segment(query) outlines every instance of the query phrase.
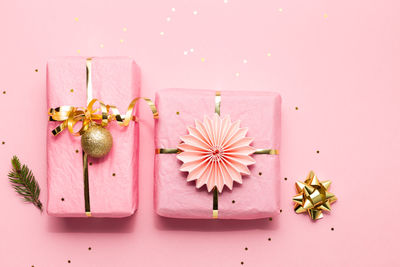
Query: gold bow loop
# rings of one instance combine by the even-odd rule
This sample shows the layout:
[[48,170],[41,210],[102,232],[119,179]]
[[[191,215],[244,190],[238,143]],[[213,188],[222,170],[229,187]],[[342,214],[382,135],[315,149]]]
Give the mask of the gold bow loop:
[[[92,99],[86,107],[61,106],[56,108],[50,108],[48,112],[49,117],[49,121],[58,121],[63,122],[51,131],[54,136],[57,135],[67,128],[71,134],[78,136],[82,135],[89,127],[92,122],[105,127],[109,124],[108,123],[115,120],[119,125],[125,127],[129,125],[131,121],[137,121],[137,117],[133,115],[134,108],[139,99],[144,99],[152,111],[154,119],[158,119],[158,112],[153,101],[148,98],[137,97],[131,101],[125,114],[122,116],[117,107],[112,105],[107,105],[97,99]],[[77,131],[74,130],[75,123],[82,122],[81,128]],[[100,108],[94,108],[95,102],[99,102]]]

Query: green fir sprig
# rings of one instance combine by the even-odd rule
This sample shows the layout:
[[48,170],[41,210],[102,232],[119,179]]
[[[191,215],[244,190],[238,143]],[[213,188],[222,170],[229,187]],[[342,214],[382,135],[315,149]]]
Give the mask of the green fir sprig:
[[42,204],[39,199],[40,193],[40,189],[39,185],[34,176],[32,172],[25,164],[21,166],[21,164],[17,156],[13,156],[11,161],[12,165],[12,170],[8,173],[9,180],[16,192],[22,196],[25,202],[34,204],[41,211],[43,211]]

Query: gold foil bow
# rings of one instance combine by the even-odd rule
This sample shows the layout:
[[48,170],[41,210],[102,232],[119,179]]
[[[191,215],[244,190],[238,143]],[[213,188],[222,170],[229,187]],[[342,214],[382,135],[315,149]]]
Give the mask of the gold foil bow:
[[310,171],[305,181],[301,182],[297,181],[295,185],[298,194],[293,197],[293,201],[296,203],[294,209],[296,213],[302,213],[307,211],[310,217],[314,220],[323,218],[322,211],[330,211],[331,209],[330,204],[337,200],[336,196],[328,191],[331,183],[329,180],[320,182],[314,172]]
[[[144,99],[151,109],[154,117],[156,120],[158,117],[158,113],[154,103],[148,98],[137,97],[131,101],[125,115],[121,115],[117,107],[112,105],[105,105],[102,101],[95,99],[90,101],[87,107],[62,106],[55,108],[50,108],[48,113],[50,121],[61,121],[62,123],[52,130],[52,133],[55,137],[57,135],[67,128],[71,134],[78,136],[82,135],[89,127],[90,123],[95,123],[104,127],[108,125],[108,123],[115,120],[120,126],[128,126],[131,121],[137,121],[137,118],[133,114],[134,107],[139,99]],[[74,125],[81,121],[82,124],[81,128],[77,131],[74,130]],[[95,102],[99,102],[100,108],[94,108]]]

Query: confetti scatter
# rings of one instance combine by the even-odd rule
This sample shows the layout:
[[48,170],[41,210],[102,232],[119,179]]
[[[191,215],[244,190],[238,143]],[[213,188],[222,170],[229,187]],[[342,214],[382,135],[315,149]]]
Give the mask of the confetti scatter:
[[193,11],[193,15],[198,15],[198,11],[194,10],[196,11]]
[[125,27],[121,30],[123,30],[123,32],[127,32],[127,28]]
[[120,39],[120,43],[123,43],[124,41],[124,39]]
[[224,0],[224,3],[227,4],[228,2],[228,0]]
[[247,59],[244,59],[243,62],[245,64],[249,63],[248,62]]
[[191,47],[189,51],[192,53],[194,52],[194,49],[192,48]]
[[278,9],[279,12],[283,12],[283,9],[281,8]]
[[271,55],[271,53],[267,53],[267,56],[270,57]]
[[80,20],[78,19],[80,18],[76,17],[75,16],[74,21],[78,22]]
[[104,44],[100,44],[100,48],[104,48]]
[[239,71],[238,73],[237,71],[235,74],[236,77],[239,77],[240,75]]
[[79,48],[77,51],[78,55],[81,51]]
[[205,57],[201,58],[201,62],[205,62],[205,58],[203,58]]
[[167,17],[166,20],[168,22],[172,21],[171,20],[171,17]]
[[184,51],[183,53],[185,56],[188,55],[188,51]]
[[171,11],[174,12],[177,10],[175,8],[171,8]]
[[323,16],[325,18],[325,20],[328,16],[325,12]]
[[165,33],[162,31],[160,33],[161,36],[164,36]]

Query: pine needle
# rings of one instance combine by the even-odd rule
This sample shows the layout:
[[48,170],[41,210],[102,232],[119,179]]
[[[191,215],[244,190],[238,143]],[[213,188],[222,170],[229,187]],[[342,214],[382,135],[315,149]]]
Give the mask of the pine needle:
[[21,166],[21,164],[17,156],[13,156],[11,161],[12,165],[12,170],[8,173],[9,180],[16,192],[22,196],[25,202],[34,204],[41,212],[43,211],[42,204],[39,199],[40,193],[40,189],[39,185],[34,176],[32,172],[25,164]]

